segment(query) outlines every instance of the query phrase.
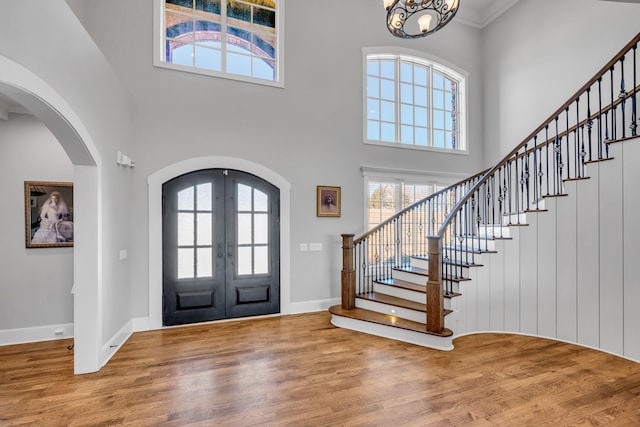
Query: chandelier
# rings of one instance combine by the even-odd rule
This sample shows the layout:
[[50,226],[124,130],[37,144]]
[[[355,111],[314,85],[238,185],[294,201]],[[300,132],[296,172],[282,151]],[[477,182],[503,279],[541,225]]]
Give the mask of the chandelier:
[[459,0],[383,0],[385,9],[387,10],[387,25],[388,29],[394,36],[402,38],[417,38],[426,36],[439,30],[452,20],[458,10],[459,4]]

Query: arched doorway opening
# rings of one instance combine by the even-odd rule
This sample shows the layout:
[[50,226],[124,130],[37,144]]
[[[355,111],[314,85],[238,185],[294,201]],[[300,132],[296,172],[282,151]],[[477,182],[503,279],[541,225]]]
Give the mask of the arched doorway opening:
[[74,193],[76,214],[74,220],[75,235],[74,242],[74,338],[75,342],[74,357],[74,373],[79,374],[97,371],[100,367],[100,352],[102,339],[101,292],[101,226],[99,208],[101,189],[99,182],[101,159],[87,130],[77,115],[64,99],[48,84],[29,70],[7,58],[0,56],[0,92],[23,106],[48,128],[60,143],[74,166]]
[[291,296],[290,271],[291,267],[290,228],[290,192],[291,186],[289,182],[277,173],[259,164],[243,159],[218,156],[205,156],[186,160],[168,166],[156,172],[148,177],[149,195],[149,318],[148,329],[159,329],[163,327],[162,316],[163,267],[162,258],[162,188],[163,184],[179,176],[200,170],[211,169],[225,169],[242,171],[256,176],[270,183],[279,189],[280,195],[280,246],[279,250],[280,266],[280,314],[291,314]]

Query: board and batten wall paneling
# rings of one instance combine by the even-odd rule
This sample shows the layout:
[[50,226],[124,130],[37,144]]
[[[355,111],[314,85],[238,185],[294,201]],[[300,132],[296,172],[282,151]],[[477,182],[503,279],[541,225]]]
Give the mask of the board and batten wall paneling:
[[577,342],[577,253],[576,249],[577,231],[576,217],[577,209],[576,182],[565,183],[564,190],[566,196],[556,198],[557,233],[556,237],[557,245],[557,261],[556,265],[558,286],[557,291],[557,339],[573,342]]
[[520,231],[522,227],[510,227],[509,232],[512,240],[505,242],[504,262],[503,266],[505,289],[505,330],[510,331],[520,331],[520,272],[519,268],[520,258]]
[[613,144],[610,148],[610,155],[617,160],[601,162],[589,165],[589,172],[597,168],[599,172],[599,226],[600,252],[599,256],[600,310],[600,347],[604,350],[621,355],[624,350],[623,306],[624,302],[623,238],[624,234],[623,223],[624,214],[623,207],[623,170],[622,163],[624,144]]
[[590,179],[576,181],[577,207],[577,237],[576,241],[577,261],[577,277],[578,289],[577,293],[578,309],[577,318],[578,332],[578,343],[597,348],[599,347],[599,255],[598,186],[598,171],[596,167],[589,170]]
[[534,335],[538,335],[538,292],[537,273],[538,255],[537,242],[538,220],[537,214],[526,214],[527,226],[520,227],[520,298],[520,317],[521,319],[520,332]]
[[556,212],[555,205],[558,198],[550,198],[544,202],[549,211],[534,214],[538,219],[538,310],[538,334],[542,336],[554,338],[557,336],[557,250],[557,239]]
[[623,173],[624,229],[624,318],[624,355],[636,360],[640,360],[640,275],[638,268],[640,257],[640,222],[639,218],[640,206],[640,169],[637,164],[640,160],[640,140],[624,142],[624,156],[618,166],[622,164]]

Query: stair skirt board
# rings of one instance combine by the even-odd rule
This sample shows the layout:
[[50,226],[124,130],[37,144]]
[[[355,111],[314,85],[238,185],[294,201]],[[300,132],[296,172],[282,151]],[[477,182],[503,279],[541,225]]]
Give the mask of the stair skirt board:
[[338,327],[381,337],[439,350],[448,351],[453,350],[452,337],[440,337],[424,333],[421,333],[399,328],[335,315],[332,315],[331,323],[335,326]]

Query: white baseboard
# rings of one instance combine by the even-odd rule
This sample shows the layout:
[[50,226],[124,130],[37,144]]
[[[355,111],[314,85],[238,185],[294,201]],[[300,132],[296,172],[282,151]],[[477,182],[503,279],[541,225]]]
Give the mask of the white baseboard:
[[[333,305],[340,304],[340,298],[331,299],[317,300],[301,302],[296,302],[288,304],[287,311],[283,310],[280,314],[282,315],[308,313],[326,310]],[[132,325],[132,332],[139,332],[157,329],[161,329],[164,327],[156,328],[151,327],[150,317],[142,317],[140,318],[133,318],[130,322]],[[240,319],[231,319],[235,321]]]
[[74,334],[74,327],[73,323],[68,323],[66,324],[46,325],[42,326],[23,328],[4,330],[0,330],[0,346],[27,343],[72,338]]
[[133,318],[133,332],[137,332],[150,330],[150,322],[149,317],[145,317],[143,318]]
[[127,340],[133,332],[134,319],[130,319],[118,332],[116,332],[106,344],[104,344],[101,350],[101,367],[105,365],[122,346]]
[[315,312],[326,310],[333,305],[340,304],[341,301],[340,298],[336,298],[332,299],[316,300],[310,301],[298,302],[294,302],[290,303],[289,307],[290,309],[288,313],[281,313],[284,314],[297,314]]

